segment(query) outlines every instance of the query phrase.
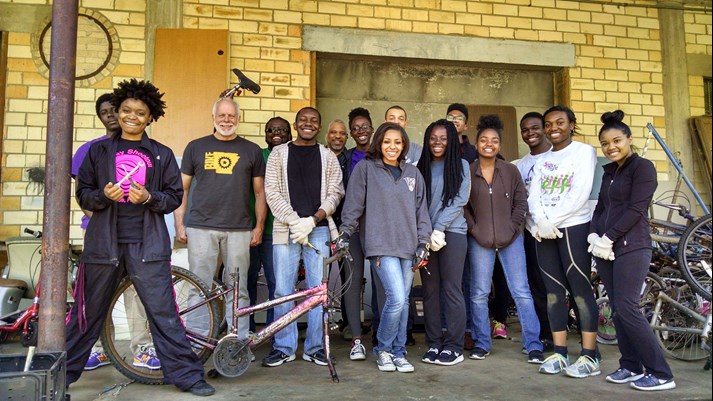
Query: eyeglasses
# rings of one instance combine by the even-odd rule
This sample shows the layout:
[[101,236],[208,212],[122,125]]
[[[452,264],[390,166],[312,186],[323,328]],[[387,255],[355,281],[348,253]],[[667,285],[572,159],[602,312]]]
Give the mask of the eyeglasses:
[[447,121],[456,121],[461,122],[465,121],[465,120],[464,116],[461,116],[447,115],[446,118]]
[[288,131],[288,130],[284,128],[266,128],[264,132],[272,134],[275,133],[281,134],[289,132]]
[[371,125],[365,124],[366,125],[352,127],[351,131],[356,132],[363,131],[367,131],[371,129],[372,127]]

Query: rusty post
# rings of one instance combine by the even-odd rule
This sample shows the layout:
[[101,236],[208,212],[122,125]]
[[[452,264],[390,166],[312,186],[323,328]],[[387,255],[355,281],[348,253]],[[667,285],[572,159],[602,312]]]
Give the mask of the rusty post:
[[40,310],[38,347],[41,352],[61,351],[65,349],[65,327],[69,241],[69,224],[71,181],[70,174],[73,130],[77,29],[78,21],[78,0],[54,0],[52,11],[50,68],[48,114],[45,166],[46,170],[43,221],[42,264],[40,290]]

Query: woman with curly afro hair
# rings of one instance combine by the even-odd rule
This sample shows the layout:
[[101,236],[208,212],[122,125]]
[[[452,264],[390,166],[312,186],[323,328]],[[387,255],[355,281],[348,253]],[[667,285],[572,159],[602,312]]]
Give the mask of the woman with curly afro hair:
[[[92,145],[79,170],[77,177],[76,197],[81,208],[93,212],[87,228],[81,266],[78,275],[74,306],[68,315],[66,329],[67,368],[66,381],[68,385],[78,380],[106,318],[111,298],[121,280],[128,275],[145,309],[156,353],[161,363],[165,381],[195,395],[206,396],[214,393],[214,388],[205,382],[203,368],[192,350],[176,308],[170,266],[171,246],[164,215],[173,211],[181,204],[183,192],[180,172],[172,150],[149,137],[144,133],[147,126],[164,115],[165,102],[161,99],[163,95],[151,82],[132,79],[120,83],[113,93],[111,101],[117,110],[120,129],[108,140],[97,142]],[[150,369],[144,362],[135,358],[132,364]]]

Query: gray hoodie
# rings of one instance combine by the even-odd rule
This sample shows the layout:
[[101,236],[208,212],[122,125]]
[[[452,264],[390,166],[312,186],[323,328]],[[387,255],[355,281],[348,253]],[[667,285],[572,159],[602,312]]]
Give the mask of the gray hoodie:
[[402,161],[400,165],[402,172],[400,179],[395,180],[382,161],[365,159],[357,164],[350,177],[342,213],[342,224],[339,230],[348,235],[358,231],[362,234],[362,244],[365,257],[382,256],[391,256],[408,259],[413,257],[419,244],[430,243],[431,227],[426,196],[425,184],[422,176],[416,167]]

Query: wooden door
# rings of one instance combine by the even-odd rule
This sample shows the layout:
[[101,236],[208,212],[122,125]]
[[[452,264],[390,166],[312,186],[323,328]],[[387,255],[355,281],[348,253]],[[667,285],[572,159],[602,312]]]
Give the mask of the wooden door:
[[518,158],[518,142],[520,138],[519,122],[518,122],[515,108],[510,106],[486,105],[467,105],[469,113],[468,129],[466,132],[472,144],[476,144],[475,136],[477,132],[477,127],[480,116],[493,114],[499,116],[504,125],[501,141],[501,149],[500,154],[508,161],[512,161]]
[[218,96],[229,84],[229,59],[228,30],[171,29],[157,29],[156,34],[154,70],[154,84],[165,94],[163,98],[167,104],[166,115],[151,126],[151,137],[171,148],[177,156],[181,156],[188,142],[196,138],[210,134],[213,130],[212,117],[212,107]]

